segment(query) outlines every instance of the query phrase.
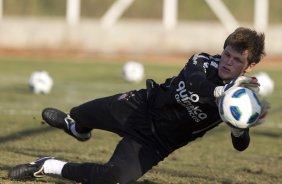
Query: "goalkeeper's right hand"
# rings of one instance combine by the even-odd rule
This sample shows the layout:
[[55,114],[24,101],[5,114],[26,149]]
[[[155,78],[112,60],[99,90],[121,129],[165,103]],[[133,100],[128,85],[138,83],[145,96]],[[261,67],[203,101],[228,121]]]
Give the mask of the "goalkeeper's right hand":
[[265,98],[261,100],[261,113],[258,119],[255,123],[252,124],[252,128],[254,126],[260,125],[266,122],[265,121],[265,120],[268,113],[268,111],[270,108],[270,102]]
[[234,79],[230,82],[227,84],[223,86],[217,86],[214,91],[214,96],[217,98],[221,97],[225,92],[233,88],[240,87],[244,87],[249,89],[256,93],[260,92],[259,91],[259,88],[260,84],[258,82],[257,78],[253,77],[240,76],[240,77]]

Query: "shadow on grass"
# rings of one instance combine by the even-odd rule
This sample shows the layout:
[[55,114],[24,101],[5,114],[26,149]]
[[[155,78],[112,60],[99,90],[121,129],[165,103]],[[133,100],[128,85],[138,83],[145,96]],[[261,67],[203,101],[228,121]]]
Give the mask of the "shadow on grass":
[[130,184],[158,184],[160,183],[153,182],[149,180],[145,179],[147,180],[141,181],[134,181],[127,183]]
[[272,138],[281,138],[282,137],[282,133],[280,132],[271,132],[259,130],[257,130],[252,133],[253,134],[263,136],[269,137]]
[[0,144],[5,143],[12,141],[13,141],[24,138],[24,137],[31,136],[48,132],[55,130],[50,127],[37,127],[39,128],[34,128],[25,130],[10,134],[11,135],[4,136],[0,136]]
[[0,165],[0,171],[8,171],[11,167],[6,165],[2,165],[1,167]]
[[167,169],[161,168],[157,168],[156,171],[166,175],[174,176],[179,178],[183,178],[185,179],[190,178],[192,182],[195,179],[199,180],[198,179],[207,181],[217,183],[220,181],[221,184],[230,184],[233,182],[228,178],[221,178],[217,176],[206,175],[196,174],[186,172],[182,172],[178,170]]

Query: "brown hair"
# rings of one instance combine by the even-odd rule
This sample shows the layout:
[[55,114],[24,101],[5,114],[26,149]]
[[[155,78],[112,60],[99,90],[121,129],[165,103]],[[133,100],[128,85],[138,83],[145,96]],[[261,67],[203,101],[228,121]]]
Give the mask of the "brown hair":
[[264,47],[264,43],[265,37],[263,33],[258,33],[255,31],[248,28],[240,27],[228,36],[224,43],[224,49],[228,46],[230,46],[237,51],[241,53],[242,53],[246,50],[249,50],[249,54],[248,58],[249,64],[254,62],[255,63],[259,63],[259,62],[265,54]]

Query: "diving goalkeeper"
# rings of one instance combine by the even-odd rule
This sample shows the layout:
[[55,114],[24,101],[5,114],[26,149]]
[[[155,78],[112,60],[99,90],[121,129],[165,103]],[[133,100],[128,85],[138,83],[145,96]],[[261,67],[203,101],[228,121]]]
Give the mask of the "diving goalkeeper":
[[[30,163],[17,165],[10,170],[8,178],[19,180],[41,177],[48,175],[57,175],[67,179],[85,184],[124,184],[135,181],[176,150],[205,135],[205,133],[219,125],[222,121],[218,113],[217,100],[229,89],[240,86],[248,88],[256,92],[260,89],[257,79],[243,75],[251,71],[260,61],[264,55],[264,34],[248,28],[240,27],[228,36],[224,43],[222,53],[218,55],[212,55],[205,53],[196,54],[191,57],[179,74],[168,79],[159,85],[152,80],[147,80],[146,89],[135,90],[93,100],[74,107],[67,113],[54,108],[45,108],[42,113],[43,120],[51,126],[62,130],[79,141],[89,141],[92,129],[99,129],[116,133],[122,137],[108,162],[103,164],[93,163],[82,163],[68,162],[51,157],[44,157]],[[249,129],[239,129],[231,126],[231,142],[236,150],[243,151],[249,146],[250,140]],[[261,116],[256,124],[260,124],[267,113],[268,105],[263,103]]]

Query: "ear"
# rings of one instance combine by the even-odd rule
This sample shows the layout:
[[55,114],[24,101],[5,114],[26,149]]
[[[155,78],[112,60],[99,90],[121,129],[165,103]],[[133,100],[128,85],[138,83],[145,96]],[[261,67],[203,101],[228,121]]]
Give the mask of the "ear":
[[251,72],[256,65],[256,63],[252,62],[254,63],[250,63],[245,70],[245,73]]

